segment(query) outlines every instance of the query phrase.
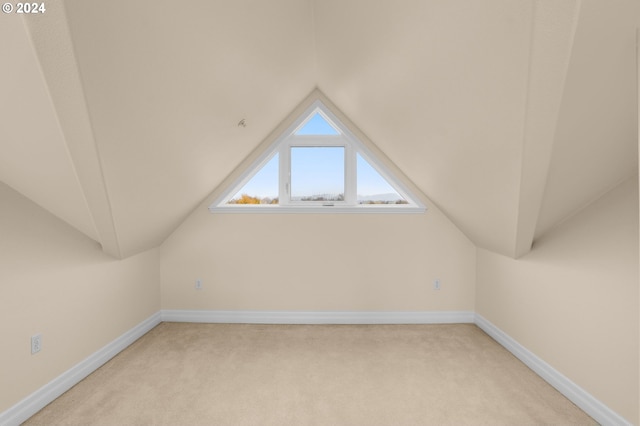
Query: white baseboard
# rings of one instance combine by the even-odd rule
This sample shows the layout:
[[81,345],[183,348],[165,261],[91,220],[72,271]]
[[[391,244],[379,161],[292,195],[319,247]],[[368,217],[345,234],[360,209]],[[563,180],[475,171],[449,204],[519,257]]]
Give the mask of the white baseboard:
[[630,423],[562,374],[483,317],[476,313],[475,318],[476,325],[504,347],[526,365],[599,423],[604,426],[631,425]]
[[0,413],[0,426],[18,426],[90,374],[149,331],[161,322],[161,316],[158,312],[139,324],[62,374],[4,412]]
[[221,311],[199,310],[162,310],[162,321],[171,322],[227,323],[281,324],[434,324],[457,323],[474,323],[474,315],[473,311],[441,311],[375,312],[368,311],[358,312],[330,311],[314,311],[310,312],[296,311]]

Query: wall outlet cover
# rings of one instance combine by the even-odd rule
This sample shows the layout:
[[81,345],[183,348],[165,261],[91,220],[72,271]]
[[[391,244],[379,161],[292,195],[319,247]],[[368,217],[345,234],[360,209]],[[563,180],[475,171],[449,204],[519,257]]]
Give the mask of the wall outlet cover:
[[42,347],[42,338],[41,334],[36,334],[31,337],[31,353],[34,354],[40,352]]

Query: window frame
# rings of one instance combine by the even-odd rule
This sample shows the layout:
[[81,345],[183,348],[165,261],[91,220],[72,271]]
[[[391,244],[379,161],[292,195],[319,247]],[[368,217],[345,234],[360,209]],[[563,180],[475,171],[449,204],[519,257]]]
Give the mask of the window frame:
[[[216,198],[209,208],[212,213],[379,213],[423,213],[426,209],[420,200],[413,196],[405,185],[386,171],[384,166],[378,162],[372,152],[349,131],[321,101],[317,100],[280,136],[247,169],[223,195]],[[295,147],[344,147],[344,201],[313,201],[291,200],[291,150]],[[241,205],[228,203],[275,155],[279,155],[278,204],[253,204]],[[396,191],[408,204],[359,204],[357,198],[357,158],[358,154],[371,165]],[[324,120],[337,131],[337,135],[296,135],[317,112]]]
[[[285,195],[281,204],[285,206],[317,206],[332,207],[349,205],[351,194],[354,190],[350,177],[353,172],[350,157],[353,155],[351,147],[339,137],[334,137],[328,140],[323,137],[313,137],[305,136],[295,138],[290,140],[280,148],[280,168],[279,172],[281,188],[279,192]],[[343,201],[305,201],[292,199],[292,166],[291,153],[294,148],[344,148],[343,181]]]

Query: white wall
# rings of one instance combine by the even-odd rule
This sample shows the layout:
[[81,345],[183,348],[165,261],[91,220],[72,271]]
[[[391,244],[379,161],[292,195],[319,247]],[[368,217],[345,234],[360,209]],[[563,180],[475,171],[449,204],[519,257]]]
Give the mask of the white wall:
[[[335,311],[472,311],[474,307],[475,267],[475,246],[434,207],[423,214],[312,214],[298,215],[276,214],[211,214],[203,204],[161,245],[162,309]],[[442,281],[442,290],[433,290],[432,281],[437,278]],[[202,279],[204,288],[199,291],[194,289],[195,279]]]
[[[158,311],[160,307],[159,284],[159,250],[154,249],[121,261],[115,260],[104,254],[98,244],[5,185],[0,182],[0,412],[4,411]],[[42,351],[34,355],[30,354],[30,337],[38,333],[42,334]]]
[[477,254],[477,267],[476,312],[480,314],[613,410],[635,424],[639,423],[638,361],[639,357],[638,344],[639,323],[638,310],[638,178],[634,176],[573,217],[553,229],[537,241],[530,253],[517,261],[480,249]]

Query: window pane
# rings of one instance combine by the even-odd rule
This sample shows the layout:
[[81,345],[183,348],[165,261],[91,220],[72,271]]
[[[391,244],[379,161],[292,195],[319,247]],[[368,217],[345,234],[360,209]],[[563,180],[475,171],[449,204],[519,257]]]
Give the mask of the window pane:
[[357,158],[357,199],[359,204],[408,204],[406,200],[363,158],[358,153]]
[[291,147],[291,200],[296,201],[344,201],[345,161],[344,147]]
[[337,135],[340,133],[332,126],[317,112],[303,127],[296,132],[296,135]]
[[273,158],[258,171],[227,204],[278,204],[278,183],[279,157],[277,153]]

